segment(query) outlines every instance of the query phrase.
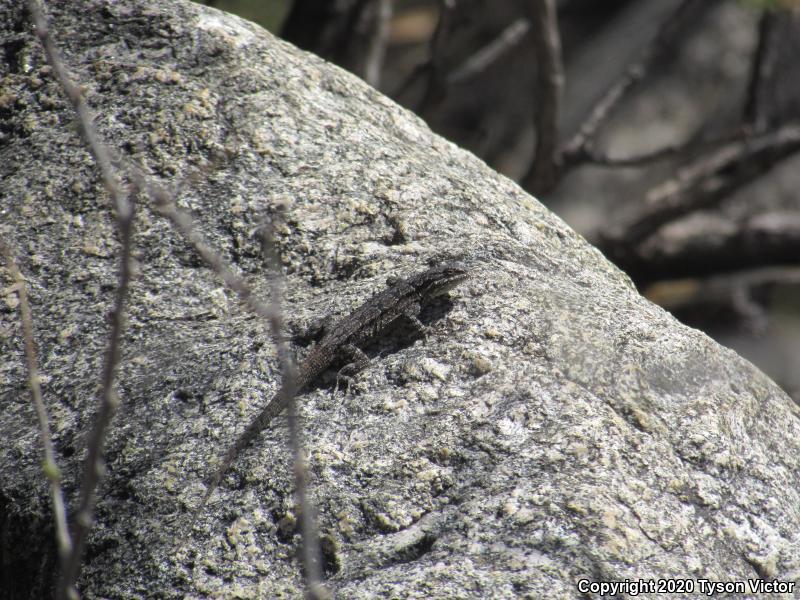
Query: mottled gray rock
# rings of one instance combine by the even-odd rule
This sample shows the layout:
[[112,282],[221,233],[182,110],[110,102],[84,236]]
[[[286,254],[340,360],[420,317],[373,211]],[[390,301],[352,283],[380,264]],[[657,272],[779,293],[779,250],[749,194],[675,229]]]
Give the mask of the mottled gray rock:
[[[797,406],[756,368],[640,297],[625,276],[535,200],[472,156],[432,134],[423,123],[355,78],[232,16],[184,2],[58,2],[50,8],[57,40],[97,114],[97,126],[110,146],[169,184],[182,182],[181,205],[193,212],[208,240],[245,275],[262,297],[269,296],[255,230],[263,217],[285,207],[279,242],[287,277],[287,320],[300,326],[325,313],[342,315],[382,285],[387,274],[406,275],[436,256],[465,255],[476,276],[452,294],[452,303],[428,315],[434,330],[427,340],[379,343],[371,366],[334,397],[330,379],[301,396],[313,491],[328,561],[327,584],[343,598],[582,598],[577,582],[680,578],[740,581],[755,577],[800,580],[800,423]],[[210,466],[280,384],[267,326],[247,313],[171,227],[139,199],[135,236],[137,273],[132,285],[118,386],[122,403],[107,442],[108,468],[80,584],[86,598],[299,597],[301,592],[286,423],[283,416],[239,459],[193,529],[187,513],[200,499]],[[30,288],[45,393],[69,498],[73,500],[87,433],[92,422],[118,267],[115,223],[93,162],[76,133],[72,112],[50,74],[17,2],[0,3],[0,37],[5,53],[0,91],[0,235],[16,249]],[[40,441],[27,394],[20,327],[5,275],[0,306],[0,500],[3,553],[2,598],[41,598],[53,572],[51,512],[41,465]]]

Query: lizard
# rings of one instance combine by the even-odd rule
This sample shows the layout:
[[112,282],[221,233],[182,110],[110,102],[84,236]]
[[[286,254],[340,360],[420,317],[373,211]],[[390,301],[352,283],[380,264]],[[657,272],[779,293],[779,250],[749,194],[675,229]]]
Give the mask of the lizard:
[[290,388],[284,383],[270,401],[231,445],[209,483],[205,494],[197,510],[201,509],[238,456],[260,432],[267,428],[273,419],[282,412],[293,398],[327,369],[343,354],[354,360],[339,371],[338,378],[345,370],[354,373],[364,367],[369,360],[359,346],[375,338],[401,317],[405,318],[419,331],[426,335],[428,328],[417,319],[422,307],[465,281],[469,276],[469,272],[464,266],[454,263],[444,263],[403,279],[392,277],[387,280],[387,288],[373,296],[349,314],[325,328],[321,339],[309,352],[298,368],[296,380]]

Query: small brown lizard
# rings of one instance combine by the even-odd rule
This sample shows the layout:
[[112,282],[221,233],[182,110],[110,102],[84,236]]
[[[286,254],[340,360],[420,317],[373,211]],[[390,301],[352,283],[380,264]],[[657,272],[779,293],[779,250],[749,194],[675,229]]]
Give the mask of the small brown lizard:
[[220,466],[210,480],[206,493],[197,511],[202,508],[238,455],[288,404],[295,395],[312,382],[339,357],[345,355],[353,360],[339,372],[348,371],[351,375],[361,369],[369,360],[359,347],[384,331],[399,318],[405,317],[421,332],[425,333],[428,329],[417,319],[422,307],[433,299],[446,293],[467,279],[469,274],[465,267],[451,262],[427,269],[406,279],[389,278],[386,289],[374,295],[351,313],[326,329],[322,338],[313,348],[299,367],[295,385],[290,389],[283,385],[268,404],[237,439],[225,455]]

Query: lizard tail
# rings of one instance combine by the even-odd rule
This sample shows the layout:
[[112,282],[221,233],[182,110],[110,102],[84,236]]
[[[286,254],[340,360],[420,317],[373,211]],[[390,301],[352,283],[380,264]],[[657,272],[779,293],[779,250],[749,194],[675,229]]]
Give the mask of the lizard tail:
[[193,512],[194,517],[203,509],[212,493],[216,490],[224,476],[242,450],[248,446],[259,433],[266,429],[272,420],[276,416],[285,408],[292,396],[287,390],[281,389],[272,400],[248,426],[246,430],[238,437],[236,441],[228,450],[218,468],[207,482],[207,489],[199,505]]

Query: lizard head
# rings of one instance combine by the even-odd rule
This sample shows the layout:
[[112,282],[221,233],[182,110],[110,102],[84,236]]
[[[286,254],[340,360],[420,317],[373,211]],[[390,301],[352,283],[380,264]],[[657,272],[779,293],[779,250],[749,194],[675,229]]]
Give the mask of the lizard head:
[[463,282],[469,277],[469,271],[463,266],[457,263],[446,263],[431,268],[424,272],[418,275],[419,279],[416,286],[418,291],[422,294],[431,297],[443,295]]

